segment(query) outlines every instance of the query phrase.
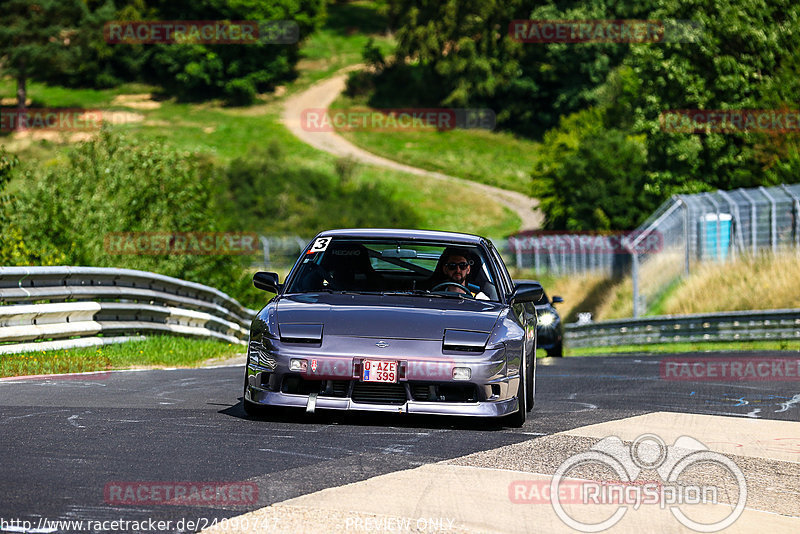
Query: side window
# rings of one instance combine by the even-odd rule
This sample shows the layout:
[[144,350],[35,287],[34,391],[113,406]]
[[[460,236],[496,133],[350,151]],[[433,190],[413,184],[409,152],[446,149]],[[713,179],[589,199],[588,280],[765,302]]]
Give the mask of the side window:
[[503,294],[510,294],[513,290],[513,283],[509,274],[508,273],[503,261],[493,244],[489,244],[490,253],[497,266],[499,273],[499,285]]

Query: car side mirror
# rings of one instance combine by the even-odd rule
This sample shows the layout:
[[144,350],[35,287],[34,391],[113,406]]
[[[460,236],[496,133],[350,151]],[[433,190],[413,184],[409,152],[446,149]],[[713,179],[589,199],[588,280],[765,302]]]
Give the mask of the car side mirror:
[[261,271],[254,274],[253,281],[254,286],[259,289],[276,294],[280,292],[282,288],[279,282],[279,274],[272,272],[265,272]]
[[551,300],[553,304],[559,303],[563,303],[564,301],[564,299],[562,297],[558,296],[553,296]]
[[543,292],[542,286],[537,282],[520,282],[515,285],[515,288],[510,300],[512,304],[531,302],[537,302],[542,298]]

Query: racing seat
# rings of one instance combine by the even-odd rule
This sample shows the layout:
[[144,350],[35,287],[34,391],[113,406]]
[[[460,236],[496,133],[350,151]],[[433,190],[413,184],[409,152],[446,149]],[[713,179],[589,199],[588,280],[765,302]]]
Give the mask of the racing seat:
[[361,243],[338,243],[334,242],[324,254],[321,265],[329,273],[332,286],[331,289],[338,290],[367,291],[381,290],[382,278],[372,267],[367,249]]

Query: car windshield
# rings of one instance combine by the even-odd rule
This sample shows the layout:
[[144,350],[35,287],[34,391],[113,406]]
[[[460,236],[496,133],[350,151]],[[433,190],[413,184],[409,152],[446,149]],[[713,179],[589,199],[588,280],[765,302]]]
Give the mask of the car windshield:
[[[481,247],[440,242],[405,241],[393,239],[318,238],[307,251],[288,282],[287,293],[327,292],[400,293],[415,295],[435,294],[445,296],[463,296],[463,292],[455,283],[468,288],[472,296],[486,300],[498,301],[494,273]],[[461,271],[463,278],[455,282],[446,273],[457,269]]]

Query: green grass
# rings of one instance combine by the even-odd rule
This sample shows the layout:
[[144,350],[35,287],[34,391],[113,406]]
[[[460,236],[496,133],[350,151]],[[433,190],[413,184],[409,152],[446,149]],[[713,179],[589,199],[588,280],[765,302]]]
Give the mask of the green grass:
[[[246,158],[253,150],[276,143],[293,165],[330,174],[334,172],[336,157],[317,150],[298,140],[279,121],[280,101],[247,108],[226,108],[211,104],[192,104],[163,101],[159,108],[150,110],[127,109],[130,112],[140,114],[144,120],[114,127],[142,140],[159,139],[181,150],[212,154],[222,165],[238,157]],[[451,187],[445,187],[438,181],[380,168],[361,165],[356,179],[393,191],[394,198],[413,205],[418,212],[421,228],[461,231],[492,236],[508,235],[519,228],[519,219],[513,212],[495,203],[487,203],[484,198],[465,195]],[[63,156],[63,146],[51,141],[34,141],[26,147],[15,151],[26,165],[35,166]],[[49,88],[38,86],[32,89],[37,98],[51,106]],[[23,186],[23,173],[18,173],[18,178],[11,186],[12,191]]]
[[[448,131],[370,131],[366,130],[338,131],[341,135],[357,145],[371,152],[402,163],[463,178],[482,183],[529,194],[531,189],[531,173],[538,154],[538,143],[508,133],[477,129],[457,129]],[[337,109],[367,109],[364,98],[354,99],[342,94],[330,107]]]
[[796,352],[800,351],[800,341],[794,340],[772,340],[768,341],[705,342],[685,342],[639,345],[624,345],[605,347],[568,348],[565,344],[565,356],[586,356],[615,354],[670,353],[696,353],[722,351],[760,351],[775,350]]
[[648,303],[648,307],[646,315],[651,316],[666,315],[665,306],[666,302],[675,295],[677,295],[683,279],[679,277],[674,280],[664,288]]
[[[90,108],[109,107],[115,97],[122,94],[129,94],[150,93],[158,90],[158,88],[138,83],[127,83],[114,88],[107,89],[69,88],[57,86],[50,86],[39,82],[29,81],[27,85],[27,95],[31,102],[32,107]],[[7,98],[16,98],[16,81],[8,76],[0,78],[0,97]]]
[[[182,150],[211,154],[220,165],[237,158],[246,158],[253,150],[274,144],[280,147],[291,165],[328,174],[334,174],[336,157],[312,148],[296,139],[279,121],[284,97],[269,95],[262,103],[246,108],[225,107],[216,101],[199,104],[180,103],[170,99],[160,101],[157,109],[129,108],[112,104],[116,95],[158,92],[158,88],[131,84],[108,90],[69,89],[30,82],[29,95],[38,107],[62,107],[102,108],[139,114],[142,121],[113,126],[141,140],[158,139]],[[488,203],[485,198],[465,195],[434,180],[368,166],[360,166],[355,180],[371,183],[392,192],[392,199],[413,205],[419,216],[419,228],[461,231],[490,236],[505,236],[519,229],[519,220],[516,214],[494,202]],[[381,34],[387,25],[374,2],[362,2],[330,5],[327,24],[301,45],[302,62],[298,66],[299,78],[288,87],[286,95],[299,90],[345,66],[360,62],[362,49],[370,35],[387,54],[393,45],[392,38]],[[55,139],[34,140],[0,135],[0,143],[19,156],[25,169],[41,168],[65,157],[65,149],[72,141],[70,132]],[[13,97],[16,88],[13,79],[0,79],[0,97]],[[28,177],[21,171],[9,187],[10,193],[26,186]]]
[[345,67],[362,62],[363,49],[370,37],[385,56],[391,54],[395,45],[394,39],[384,33],[388,26],[388,21],[374,2],[358,1],[345,4],[328,5],[328,17],[324,26],[303,42],[300,52],[301,61],[298,65],[299,77],[289,89],[290,93],[304,88],[324,78]]
[[244,353],[246,347],[212,340],[203,340],[166,336],[153,336],[141,341],[134,341],[97,347],[66,349],[54,351],[38,351],[0,356],[0,377],[46,374],[58,374],[97,371],[138,367],[194,367],[212,359],[222,359]]

